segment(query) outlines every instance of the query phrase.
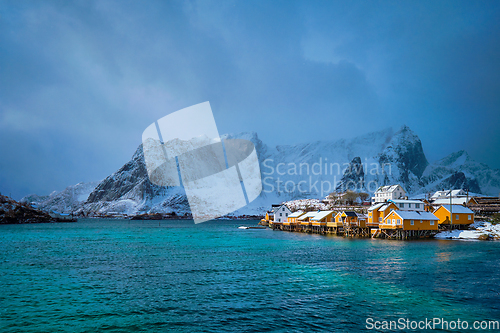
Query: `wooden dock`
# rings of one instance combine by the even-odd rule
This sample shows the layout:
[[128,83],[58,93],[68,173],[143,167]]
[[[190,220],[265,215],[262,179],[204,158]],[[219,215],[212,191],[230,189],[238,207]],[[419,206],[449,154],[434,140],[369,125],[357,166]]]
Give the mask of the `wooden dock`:
[[399,228],[390,229],[386,228],[380,229],[374,226],[360,226],[352,223],[344,222],[329,222],[322,225],[314,225],[307,223],[278,223],[271,221],[268,226],[274,230],[293,232],[298,232],[325,235],[333,235],[350,238],[376,238],[398,240],[405,240],[431,238],[435,236],[438,231],[430,230],[403,230]]

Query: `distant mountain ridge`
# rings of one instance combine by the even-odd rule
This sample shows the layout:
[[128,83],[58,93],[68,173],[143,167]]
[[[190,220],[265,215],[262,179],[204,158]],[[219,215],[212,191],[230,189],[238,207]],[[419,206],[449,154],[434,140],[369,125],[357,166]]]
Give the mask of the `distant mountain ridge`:
[[[256,133],[242,133],[235,135],[224,135],[223,138],[241,138],[253,141],[259,158],[263,183],[263,191],[257,199],[245,207],[235,212],[234,215],[253,214],[260,214],[274,203],[303,198],[320,198],[335,190],[353,189],[373,193],[379,186],[391,184],[401,184],[411,196],[443,189],[469,188],[471,192],[497,196],[500,191],[500,170],[492,169],[484,164],[473,161],[465,151],[455,152],[431,164],[427,161],[420,138],[406,125],[395,132],[391,129],[370,133],[349,140],[323,141],[303,144],[269,147],[259,139]],[[171,213],[184,214],[190,212],[184,190],[180,187],[159,187],[149,181],[145,167],[142,146],[139,146],[130,161],[114,173],[99,183],[74,185],[82,189],[80,196],[71,195],[70,187],[59,193],[51,194],[50,198],[33,196],[24,197],[23,201],[36,202],[41,209],[65,212],[70,211],[85,214],[94,212],[138,214],[143,213]],[[82,198],[88,193],[87,198]]]

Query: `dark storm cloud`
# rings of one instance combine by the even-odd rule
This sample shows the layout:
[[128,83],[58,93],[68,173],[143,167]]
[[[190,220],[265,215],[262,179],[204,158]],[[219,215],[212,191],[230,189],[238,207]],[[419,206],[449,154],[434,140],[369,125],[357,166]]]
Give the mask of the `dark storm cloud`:
[[267,143],[291,143],[345,137],[406,123],[420,135],[430,159],[436,159],[455,150],[468,149],[472,156],[495,167],[500,167],[500,159],[493,153],[500,140],[496,126],[499,122],[499,47],[498,6],[496,2],[410,2],[170,1],[126,2],[122,1],[22,2],[13,1],[0,3],[0,155],[0,191],[20,196],[31,192],[46,193],[79,182],[103,178],[128,160],[140,141],[142,130],[153,121],[173,111],[207,100],[211,102],[220,133],[254,130]]

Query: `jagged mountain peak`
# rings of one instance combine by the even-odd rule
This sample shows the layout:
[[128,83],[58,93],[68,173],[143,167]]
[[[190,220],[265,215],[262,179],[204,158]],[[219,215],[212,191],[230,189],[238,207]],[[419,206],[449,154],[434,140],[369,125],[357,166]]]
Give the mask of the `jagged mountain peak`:
[[399,168],[403,171],[400,178],[399,181],[405,184],[409,183],[411,178],[415,176],[418,178],[422,176],[429,163],[425,155],[420,138],[408,126],[403,125],[392,137],[388,145],[382,154],[380,154],[379,159],[380,163],[384,163],[391,162],[397,164]]
[[142,144],[140,144],[136,149],[132,157],[132,160],[135,160],[140,159],[144,157],[143,148]]
[[241,133],[229,134],[225,134],[221,135],[222,140],[229,139],[244,139],[250,141],[254,144],[256,151],[259,152],[258,155],[259,160],[262,161],[269,155],[269,149],[267,145],[263,143],[256,132],[239,132]]
[[391,142],[400,144],[404,144],[421,143],[420,139],[417,134],[406,125],[403,125],[399,130],[395,132],[392,138]]

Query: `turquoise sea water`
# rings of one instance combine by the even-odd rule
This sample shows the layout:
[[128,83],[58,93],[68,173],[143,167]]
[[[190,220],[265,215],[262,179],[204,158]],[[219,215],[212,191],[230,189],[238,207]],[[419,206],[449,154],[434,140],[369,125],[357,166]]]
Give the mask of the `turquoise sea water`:
[[500,242],[432,240],[408,242],[343,238],[265,230],[241,230],[238,225],[255,225],[257,221],[214,221],[196,225],[189,221],[80,220],[76,223],[0,226],[0,331],[5,332],[139,332],[175,331],[186,332],[258,331],[360,331],[365,329],[366,319],[383,320],[442,318],[446,320],[500,320]]

